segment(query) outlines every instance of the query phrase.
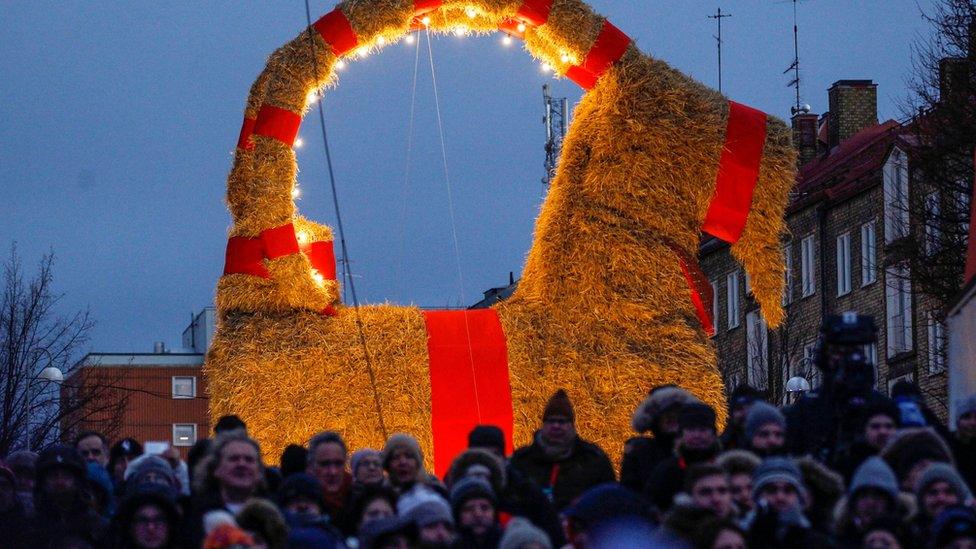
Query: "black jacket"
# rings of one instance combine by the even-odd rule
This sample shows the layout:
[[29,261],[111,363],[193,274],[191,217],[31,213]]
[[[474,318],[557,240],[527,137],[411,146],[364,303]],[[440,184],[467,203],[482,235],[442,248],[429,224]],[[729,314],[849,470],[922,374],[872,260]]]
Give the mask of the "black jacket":
[[948,441],[955,460],[957,469],[967,484],[972,489],[976,489],[976,438],[963,442],[954,432]]
[[789,454],[795,456],[810,455],[822,462],[833,465],[836,459],[845,454],[863,432],[865,419],[864,414],[866,410],[890,399],[873,390],[865,399],[864,405],[855,407],[838,403],[831,398],[830,389],[823,389],[785,409],[784,414],[787,420],[786,439],[786,449]]
[[654,468],[663,461],[673,456],[674,437],[662,435],[654,437],[632,437],[625,444],[621,468],[621,477],[620,484],[638,493],[642,491],[646,485]]
[[[569,457],[559,462],[553,462],[546,455],[537,438],[531,445],[518,449],[511,457],[510,462],[512,467],[524,474],[549,493],[557,511],[562,511],[576,498],[588,489],[602,483],[616,481],[615,474],[611,463],[604,451],[594,444],[577,438]],[[555,483],[550,482],[555,477]]]

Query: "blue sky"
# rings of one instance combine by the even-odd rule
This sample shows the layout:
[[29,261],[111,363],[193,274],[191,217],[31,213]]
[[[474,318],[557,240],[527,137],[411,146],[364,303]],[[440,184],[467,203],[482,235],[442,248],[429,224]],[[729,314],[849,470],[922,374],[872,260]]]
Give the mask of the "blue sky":
[[[91,349],[105,352],[148,351],[157,339],[176,347],[191,312],[210,304],[222,266],[229,216],[222,199],[248,87],[270,53],[305,28],[303,1],[273,2],[5,2],[4,32],[0,34],[0,185],[0,243],[5,249],[14,241],[29,268],[49,249],[57,255],[55,274],[64,312],[89,307],[98,324],[92,334]],[[554,95],[577,101],[581,92],[572,82],[551,80],[519,46],[505,48],[497,36],[476,38],[435,37],[432,44],[456,215],[462,277],[457,270],[425,43],[418,72],[410,178],[406,171],[415,50],[402,42],[349,64],[324,102],[351,261],[362,301],[444,306],[473,303],[489,287],[506,284],[509,271],[520,272],[543,195],[542,84],[552,82]],[[734,16],[724,20],[724,92],[731,98],[786,119],[794,98],[783,71],[793,62],[791,1],[592,0],[590,5],[635,39],[640,48],[707,84],[717,86],[714,20],[706,18],[719,6]],[[931,32],[919,15],[930,0],[808,0],[799,2],[802,96],[816,113],[826,111],[826,88],[838,79],[869,78],[878,83],[880,120],[901,117],[913,41]],[[308,116],[301,132],[306,144],[299,152],[300,211],[316,221],[335,225],[317,117]],[[333,2],[312,1],[313,18],[332,9]]]

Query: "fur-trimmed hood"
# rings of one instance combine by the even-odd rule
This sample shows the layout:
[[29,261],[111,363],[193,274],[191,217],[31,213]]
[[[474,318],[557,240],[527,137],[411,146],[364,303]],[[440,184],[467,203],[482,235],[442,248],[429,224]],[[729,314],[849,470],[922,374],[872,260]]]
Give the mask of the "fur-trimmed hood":
[[[833,528],[834,535],[842,536],[853,528],[853,517],[848,504],[850,498],[846,495],[839,499],[834,509],[833,515],[834,519]],[[895,515],[900,523],[907,524],[914,519],[918,509],[914,496],[911,494],[900,492],[896,500],[896,504]]]
[[815,528],[822,529],[828,528],[832,521],[835,506],[845,493],[843,477],[809,456],[796,459],[796,463],[800,470],[804,483],[808,489],[813,502],[806,514]]
[[449,490],[462,478],[469,467],[476,464],[486,466],[491,472],[491,481],[492,488],[496,494],[500,494],[506,483],[506,476],[504,467],[496,455],[487,450],[479,448],[469,448],[454,459],[445,477],[445,484]]
[[687,391],[676,386],[670,386],[655,390],[638,406],[632,418],[632,426],[635,432],[642,434],[653,430],[653,426],[663,411],[675,406],[700,401]]
[[895,434],[881,451],[879,455],[893,470],[901,483],[914,463],[920,458],[926,458],[955,465],[952,453],[947,443],[931,427],[904,428]]

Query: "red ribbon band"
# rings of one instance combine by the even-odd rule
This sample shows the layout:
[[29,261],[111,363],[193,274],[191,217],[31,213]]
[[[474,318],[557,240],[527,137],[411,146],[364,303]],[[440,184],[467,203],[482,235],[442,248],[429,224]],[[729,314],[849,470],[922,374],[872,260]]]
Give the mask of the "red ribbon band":
[[322,17],[312,25],[322,38],[332,49],[335,56],[338,57],[357,47],[358,43],[358,37],[345,14],[338,7]]
[[294,144],[301,122],[301,116],[288,110],[264,104],[260,110],[256,121],[254,125],[253,134],[274,138],[290,147]]
[[571,68],[566,72],[568,77],[585,89],[591,89],[599,78],[615,63],[622,57],[631,41],[629,37],[607,20],[605,20],[601,31],[593,45],[587,54],[581,66]]
[[551,10],[552,4],[552,0],[524,0],[517,13],[517,17],[529,25],[537,27],[547,23]]
[[431,11],[435,10],[441,6],[444,0],[414,0],[413,4],[414,6],[414,15],[422,15]]
[[716,237],[730,243],[736,243],[743,232],[751,206],[754,190],[758,179],[760,166],[766,135],[766,114],[750,107],[730,101],[725,144],[722,151],[717,176],[715,191],[706,214],[702,229]]
[[248,150],[253,149],[254,145],[251,137],[254,132],[254,127],[256,122],[256,118],[244,118],[237,145],[237,148]]
[[301,250],[309,260],[313,268],[326,279],[331,280],[336,280],[336,264],[333,241],[319,241],[301,246]]
[[263,231],[257,238],[233,237],[229,239],[226,252],[224,274],[246,274],[270,278],[269,274],[263,263],[264,259],[275,259],[301,252],[292,223],[284,225]]
[[490,424],[500,427],[505,435],[507,453],[512,451],[513,414],[506,339],[496,311],[491,309],[456,311],[423,311],[428,337],[428,352],[430,373],[432,426],[435,471],[438,477],[443,478],[453,459],[467,448],[467,435],[478,424]]

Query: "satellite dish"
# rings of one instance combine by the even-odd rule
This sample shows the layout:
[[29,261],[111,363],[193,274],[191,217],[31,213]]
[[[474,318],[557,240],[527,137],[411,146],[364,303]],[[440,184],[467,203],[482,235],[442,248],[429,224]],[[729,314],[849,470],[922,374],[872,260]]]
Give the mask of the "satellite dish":
[[799,376],[791,377],[787,382],[786,387],[786,392],[789,393],[805,392],[810,390],[810,385],[808,381],[804,378]]

